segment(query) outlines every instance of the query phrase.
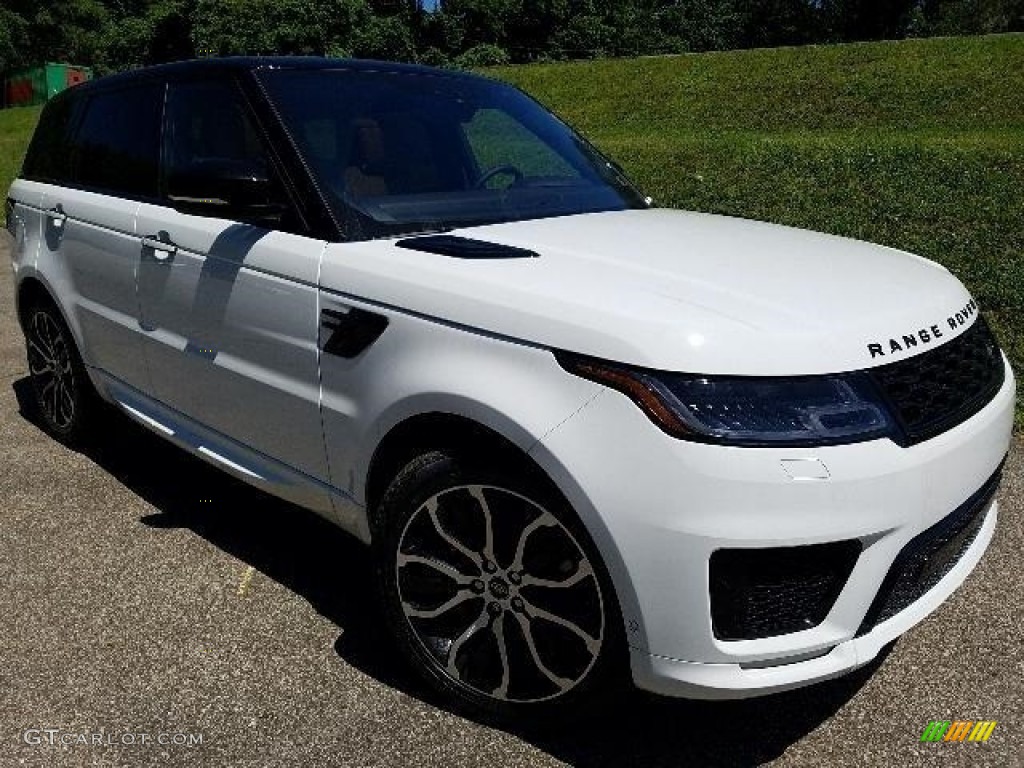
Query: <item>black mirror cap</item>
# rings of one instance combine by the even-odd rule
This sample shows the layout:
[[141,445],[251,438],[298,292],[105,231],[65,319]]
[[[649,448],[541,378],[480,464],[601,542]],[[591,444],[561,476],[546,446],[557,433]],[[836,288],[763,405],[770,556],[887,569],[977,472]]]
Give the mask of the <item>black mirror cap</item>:
[[211,159],[194,162],[171,171],[167,178],[167,196],[175,209],[185,214],[258,222],[278,220],[285,211],[285,205],[281,203],[276,188],[264,164],[244,160]]

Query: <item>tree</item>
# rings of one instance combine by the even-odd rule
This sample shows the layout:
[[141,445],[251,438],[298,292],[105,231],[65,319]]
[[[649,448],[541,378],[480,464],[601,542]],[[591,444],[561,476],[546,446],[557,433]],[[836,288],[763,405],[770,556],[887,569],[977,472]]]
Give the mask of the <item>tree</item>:
[[667,51],[704,51],[737,47],[740,42],[740,26],[741,14],[733,0],[696,0],[690,1],[679,0],[663,5],[656,13],[657,25],[660,32],[661,44]]
[[374,58],[479,66],[506,60],[522,62],[556,58],[646,54],[922,36],[1024,31],[1024,0],[439,0],[434,11],[426,12],[422,0],[3,0],[0,9],[0,71],[58,61],[94,67],[99,73],[203,55],[258,54],[356,55]]
[[410,28],[400,16],[383,17],[371,16],[362,24],[353,37],[353,54],[362,58],[411,62],[416,61],[416,51]]
[[195,8],[195,0],[162,0],[139,10],[123,9],[124,16],[115,17],[106,30],[105,43],[105,64],[115,70],[194,58],[196,54],[192,39],[192,20]]
[[5,8],[0,8],[0,72],[18,68],[26,65],[25,53],[30,49],[28,42],[28,24],[21,16],[14,12]]
[[501,47],[486,43],[475,46],[456,57],[454,64],[457,68],[468,69],[490,66],[498,66],[508,64],[510,60],[508,53]]
[[192,35],[196,50],[201,55],[250,55],[273,54],[324,55],[331,49],[351,47],[355,31],[371,22],[372,17],[365,0],[197,0]]
[[588,58],[606,56],[612,52],[615,29],[608,25],[600,14],[581,14],[572,16],[554,35],[553,39],[558,47],[568,58]]
[[841,41],[894,39],[906,37],[915,12],[920,0],[824,0],[821,7],[825,18],[825,22],[834,40]]
[[61,61],[79,64],[103,66],[104,38],[109,16],[106,6],[99,0],[76,0],[37,2],[26,0],[6,0],[3,19],[7,39],[13,41],[14,53],[12,57],[21,65],[37,65],[49,61]]
[[470,47],[482,43],[488,43],[498,45],[506,43],[508,39],[508,27],[523,4],[519,0],[446,0],[443,6],[443,13],[456,19],[463,32],[463,45]]
[[800,45],[820,41],[823,37],[822,2],[814,0],[740,0],[737,4],[737,13],[740,19],[741,31],[739,37],[739,47],[768,47],[784,45]]
[[984,34],[997,32],[1018,31],[1024,30],[1024,0],[923,0],[918,5],[915,34],[926,35]]

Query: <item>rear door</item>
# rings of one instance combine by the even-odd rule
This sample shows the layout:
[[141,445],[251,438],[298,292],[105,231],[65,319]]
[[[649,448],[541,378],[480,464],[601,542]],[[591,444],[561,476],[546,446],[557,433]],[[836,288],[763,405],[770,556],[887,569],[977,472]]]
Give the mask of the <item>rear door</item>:
[[12,258],[16,269],[35,267],[43,228],[46,192],[50,183],[59,183],[67,178],[70,171],[70,156],[69,147],[74,102],[69,94],[50,102],[44,109],[34,133],[20,177],[13,184],[8,194],[6,209],[8,231],[14,239]]
[[[299,228],[287,213],[280,228],[177,212],[166,199],[156,204],[143,203],[138,212],[138,234],[157,247],[144,249],[139,272],[139,297],[145,344],[156,397],[208,427],[322,482],[328,479],[319,408],[317,273],[325,242],[296,232]],[[243,93],[231,79],[172,82],[168,87],[164,133],[164,176],[234,162],[263,164],[273,177],[275,165]],[[282,184],[281,203],[289,204]]]
[[134,219],[140,200],[157,198],[160,124],[164,88],[155,82],[90,93],[75,114],[67,183],[47,185],[43,205],[46,210],[38,268],[52,283],[79,334],[85,361],[136,388],[146,391],[150,385],[139,333],[136,275],[140,257],[139,241],[134,232]]
[[13,240],[11,256],[17,270],[24,266],[35,266],[41,235],[45,196],[45,186],[36,182],[18,179],[14,182],[7,196],[5,207],[6,229]]

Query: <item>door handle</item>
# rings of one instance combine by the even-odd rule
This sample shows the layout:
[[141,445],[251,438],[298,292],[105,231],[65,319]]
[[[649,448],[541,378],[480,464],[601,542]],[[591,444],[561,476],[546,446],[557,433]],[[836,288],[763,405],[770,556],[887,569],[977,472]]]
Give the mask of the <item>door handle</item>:
[[177,251],[177,246],[173,243],[161,238],[161,235],[151,235],[140,238],[143,247],[150,249],[154,252],[154,258],[161,262],[169,260]]
[[59,204],[53,208],[46,211],[45,214],[52,222],[52,226],[57,229],[62,228],[68,217]]

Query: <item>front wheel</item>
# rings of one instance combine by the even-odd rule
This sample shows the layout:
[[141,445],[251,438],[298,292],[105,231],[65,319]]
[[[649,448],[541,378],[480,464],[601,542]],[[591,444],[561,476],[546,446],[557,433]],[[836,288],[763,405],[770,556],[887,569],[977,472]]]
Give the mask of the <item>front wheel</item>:
[[432,687],[470,709],[500,718],[578,709],[584,697],[606,685],[617,634],[617,616],[609,580],[583,528],[561,499],[513,475],[477,469],[452,455],[435,451],[407,464],[390,486],[381,504],[382,531],[376,542],[377,571],[389,621],[404,653]]

